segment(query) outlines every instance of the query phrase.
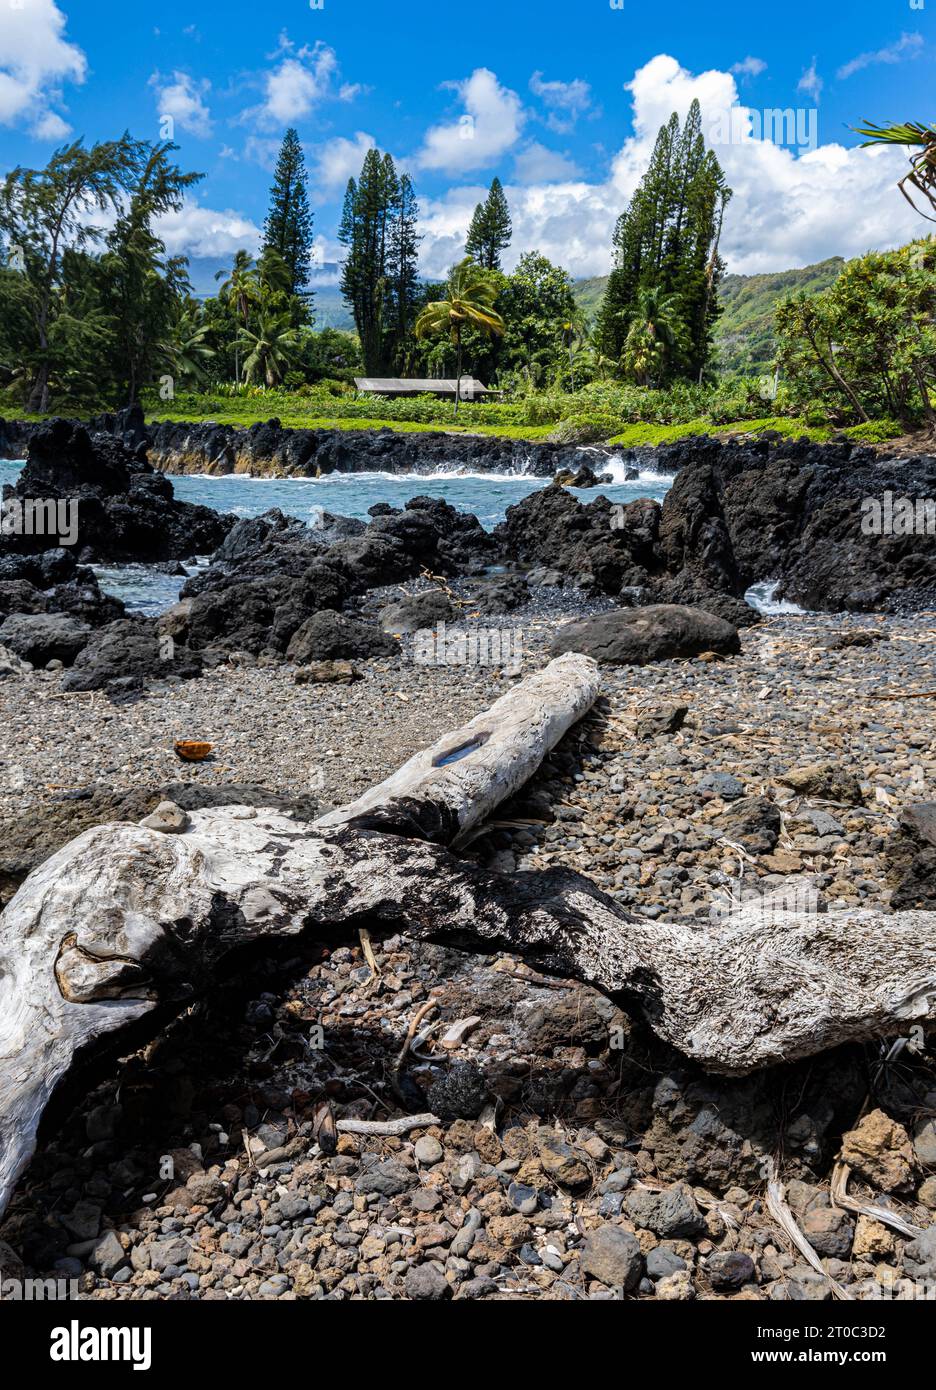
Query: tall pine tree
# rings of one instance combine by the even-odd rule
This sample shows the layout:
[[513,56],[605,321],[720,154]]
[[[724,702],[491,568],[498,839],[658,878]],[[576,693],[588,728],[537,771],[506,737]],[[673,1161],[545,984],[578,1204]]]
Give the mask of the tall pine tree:
[[367,152],[359,180],[349,179],[338,236],[346,251],[341,278],[341,291],[353,314],[367,374],[380,375],[391,365],[402,370],[408,357],[417,298],[417,203],[410,179],[406,175],[398,176],[391,156],[373,149]]
[[305,158],[296,129],[290,128],[286,133],[278,157],[270,199],[270,209],[265,223],[263,250],[275,250],[289,268],[291,294],[301,296],[308,301],[311,297],[308,289],[313,241],[313,214],[309,205]]
[[399,177],[395,197],[390,208],[390,233],[387,271],[390,304],[389,329],[391,336],[389,347],[395,371],[405,375],[411,368],[412,336],[420,294],[418,275],[418,246],[421,238],[417,230],[418,204],[409,175],[404,174]]
[[712,328],[718,313],[717,290],[723,267],[717,250],[724,208],[731,195],[716,156],[705,147],[698,101],[694,101],[682,127],[676,112],[658,134],[650,164],[625,213],[618,218],[613,238],[614,262],[596,323],[596,338],[601,354],[618,364],[642,293],[655,290],[660,298],[676,296],[681,329],[677,346],[668,356],[664,375],[701,378],[710,352]]
[[496,177],[492,181],[486,200],[476,206],[466,239],[466,254],[485,270],[496,270],[501,268],[501,253],[511,244],[512,226],[509,208],[500,180]]

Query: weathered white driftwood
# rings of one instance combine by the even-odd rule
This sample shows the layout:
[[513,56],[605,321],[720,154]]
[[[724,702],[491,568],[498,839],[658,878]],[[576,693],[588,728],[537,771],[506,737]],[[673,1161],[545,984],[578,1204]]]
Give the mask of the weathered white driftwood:
[[[161,999],[187,996],[204,982],[206,969],[229,950],[260,936],[300,931],[306,920],[305,893],[318,894],[318,873],[327,875],[327,852],[311,827],[278,816],[259,821],[254,810],[230,807],[221,817],[205,812],[193,818],[187,835],[174,838],[147,827],[101,826],[73,841],[31,875],[0,916],[0,1214],[16,1179],[32,1154],[38,1123],[52,1092],[83,1046],[149,1013]],[[410,760],[399,772],[354,805],[322,817],[315,828],[348,823],[353,818],[382,823],[387,832],[447,842],[487,813],[533,774],[546,754],[593,704],[600,687],[597,665],[586,656],[565,655],[520,683],[477,718]],[[300,881],[275,883],[280,846],[302,869]],[[341,923],[346,919],[333,894],[326,894]]]
[[319,818],[315,826],[328,831],[348,824],[457,846],[460,836],[488,818],[492,810],[523,786],[564,733],[591,708],[600,690],[598,666],[589,658],[567,653],[525,679],[462,729],[445,735],[432,746],[415,754],[395,773],[351,803]]
[[[354,816],[327,816],[311,827],[274,812],[231,806],[193,813],[185,833],[168,835],[141,825],[106,825],[87,831],[31,874],[0,918],[0,1212],[32,1152],[40,1113],[80,1047],[153,1010],[160,1001],[184,1000],[211,982],[218,961],[235,946],[306,930],[352,934],[361,924],[381,925],[473,950],[520,952],[542,971],[583,980],[623,1000],[639,1002],[658,1035],[711,1069],[735,1073],[810,1054],[844,1041],[898,1031],[936,1016],[936,913],[805,915],[748,911],[715,924],[664,924],[632,919],[584,877],[568,871],[506,875],[485,873],[417,833],[452,839],[474,819],[465,783],[474,752],[455,762],[426,768],[433,809],[421,813],[422,782],[412,775],[403,794],[390,793],[381,831],[370,828],[383,811],[376,801]],[[488,769],[479,780],[489,808],[518,782],[498,771],[501,758],[515,758],[526,779],[561,732],[594,700],[597,684],[593,663],[582,657],[562,657],[549,668],[549,680],[525,681],[486,715]],[[523,737],[524,687],[539,699],[561,671],[565,714],[544,732],[543,713],[530,707],[531,741]],[[509,709],[512,734],[497,754],[498,709]],[[475,721],[445,744],[460,747],[478,733]]]

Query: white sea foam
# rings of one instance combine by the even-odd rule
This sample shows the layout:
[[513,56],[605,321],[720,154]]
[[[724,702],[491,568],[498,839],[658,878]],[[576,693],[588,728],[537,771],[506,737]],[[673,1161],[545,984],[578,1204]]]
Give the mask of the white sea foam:
[[754,584],[746,591],[744,598],[747,603],[765,616],[792,615],[805,615],[809,611],[788,600],[782,600],[775,597],[780,581],[763,580]]

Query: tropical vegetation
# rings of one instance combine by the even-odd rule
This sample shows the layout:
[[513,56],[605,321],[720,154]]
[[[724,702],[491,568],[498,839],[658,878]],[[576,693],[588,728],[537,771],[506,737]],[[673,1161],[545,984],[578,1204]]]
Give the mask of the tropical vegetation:
[[[87,148],[80,139],[58,149],[44,170],[14,168],[0,184],[0,414],[86,413],[140,400],[153,415],[250,421],[262,415],[339,427],[464,428],[583,442],[731,427],[855,431],[860,439],[936,422],[936,241],[922,238],[901,249],[760,277],[726,276],[718,246],[732,195],[717,159],[705,142],[698,103],[681,123],[675,114],[659,131],[647,172],[616,222],[611,274],[580,285],[536,249],[524,250],[504,269],[513,233],[508,197],[497,177],[470,219],[463,255],[442,280],[427,283],[419,275],[419,203],[412,181],[385,152],[372,148],[346,190],[340,227],[340,289],[355,331],[315,325],[315,223],[299,132],[286,130],[275,168],[261,244],[237,250],[206,297],[194,292],[185,258],[168,254],[158,229],[202,177],[177,166],[175,144],[139,142],[128,134]],[[862,127],[869,141],[907,145],[913,162],[902,191],[931,201],[936,185],[932,126]],[[430,395],[395,399],[357,393],[353,379],[359,376],[456,377],[455,405]],[[477,377],[496,392],[484,401],[463,398],[462,376]]]

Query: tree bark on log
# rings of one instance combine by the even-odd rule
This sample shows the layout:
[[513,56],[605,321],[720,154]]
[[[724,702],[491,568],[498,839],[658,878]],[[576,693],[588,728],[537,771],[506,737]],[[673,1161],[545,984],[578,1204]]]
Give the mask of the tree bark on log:
[[[594,700],[599,686],[593,661],[565,655],[503,697],[488,713],[411,761],[376,792],[310,826],[273,812],[232,806],[192,813],[185,832],[170,834],[141,825],[107,825],[88,830],[31,873],[0,918],[0,1213],[33,1151],[41,1111],[80,1048],[169,1002],[183,1003],[212,984],[218,961],[235,948],[308,930],[353,935],[360,926],[380,926],[468,950],[517,952],[542,971],[585,981],[625,1004],[639,1004],[658,1035],[711,1070],[737,1073],[811,1054],[842,1042],[893,1032],[936,1016],[936,912],[803,914],[746,911],[718,923],[660,923],[630,916],[580,874],[564,870],[506,875],[484,872],[433,840],[453,840],[477,821],[476,798],[487,812],[531,775],[547,751]],[[446,755],[469,745],[463,757],[447,762]]]

